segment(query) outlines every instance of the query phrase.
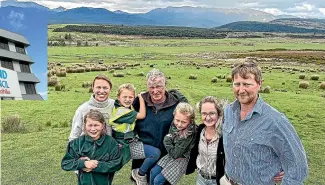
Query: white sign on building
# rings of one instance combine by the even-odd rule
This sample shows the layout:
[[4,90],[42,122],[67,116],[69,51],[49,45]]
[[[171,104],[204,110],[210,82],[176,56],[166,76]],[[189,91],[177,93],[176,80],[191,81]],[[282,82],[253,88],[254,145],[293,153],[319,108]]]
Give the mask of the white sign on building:
[[20,88],[18,79],[17,72],[16,72],[12,70],[1,67],[0,68],[0,97],[5,97],[17,99],[22,99],[22,94]]

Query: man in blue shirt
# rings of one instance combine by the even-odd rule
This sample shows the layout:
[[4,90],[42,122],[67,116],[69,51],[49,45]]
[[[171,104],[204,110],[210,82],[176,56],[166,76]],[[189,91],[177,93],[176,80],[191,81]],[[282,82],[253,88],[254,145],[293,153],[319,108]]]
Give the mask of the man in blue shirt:
[[224,147],[226,159],[226,163],[225,170],[226,174],[221,181],[226,181],[230,184],[257,185],[274,185],[275,182],[273,178],[281,171],[285,172],[282,181],[281,185],[302,185],[308,174],[308,169],[305,151],[301,142],[294,128],[285,115],[281,113],[263,101],[258,92],[262,84],[261,70],[255,62],[245,62],[238,65],[232,70],[233,90],[236,100],[227,106],[224,113],[224,123],[223,127]]

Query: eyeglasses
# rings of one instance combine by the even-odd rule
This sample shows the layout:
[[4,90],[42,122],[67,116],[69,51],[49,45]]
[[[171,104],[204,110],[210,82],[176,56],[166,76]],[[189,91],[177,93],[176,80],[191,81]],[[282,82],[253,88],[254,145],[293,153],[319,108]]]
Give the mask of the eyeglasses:
[[239,86],[244,85],[242,86],[247,88],[252,86],[255,84],[248,83],[244,83],[234,82],[233,85],[235,87],[241,87]]
[[209,113],[205,112],[202,112],[201,115],[203,117],[207,117],[208,115],[211,119],[211,117],[215,117],[218,113],[219,112],[207,112]]

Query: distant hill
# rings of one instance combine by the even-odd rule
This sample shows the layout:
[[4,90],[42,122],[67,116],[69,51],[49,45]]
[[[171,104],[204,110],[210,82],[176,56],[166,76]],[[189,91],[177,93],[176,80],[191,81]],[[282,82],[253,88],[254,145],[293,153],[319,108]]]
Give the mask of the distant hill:
[[1,1],[0,3],[0,7],[9,7],[9,6],[25,8],[35,8],[43,10],[49,10],[49,8],[41,5],[34,2],[22,2],[15,0],[8,0],[6,1]]
[[290,25],[291,24],[287,25],[282,22],[282,24],[280,24],[273,22],[266,23],[250,21],[238,21],[240,22],[235,22],[227,24],[222,26],[216,27],[216,29],[221,30],[237,31],[254,32],[267,32],[296,33],[320,33],[324,34],[325,33],[325,29],[309,28],[298,27]]
[[283,14],[284,15],[279,15],[275,16],[277,20],[278,19],[282,19],[293,18],[300,18],[296,16]]
[[222,8],[214,8],[192,7],[188,6],[160,8],[154,9],[146,13],[141,13],[135,14],[124,12],[120,10],[114,12],[103,8],[93,8],[85,7],[70,9],[66,9],[63,7],[52,9],[48,8],[33,2],[25,2],[13,0],[0,1],[3,6],[31,7],[44,10],[49,11],[49,23],[52,24],[114,24],[133,25],[142,25],[165,26],[178,26],[189,27],[210,28],[237,21],[260,21],[265,22],[277,19],[274,15],[261,11],[250,9]]
[[114,13],[121,14],[129,14],[129,13],[119,10],[115,11],[114,12]]
[[147,13],[137,14],[132,14],[121,11],[117,11],[113,12],[102,8],[95,8],[84,7],[71,9],[61,12],[52,12],[49,19],[50,24],[74,23],[83,24],[92,24],[96,23],[103,24],[113,24],[136,25],[172,26],[211,28],[228,23],[236,21],[244,20],[267,21],[273,20],[275,18],[273,15],[263,12],[254,10],[228,9],[205,8],[197,7],[171,7],[155,9]]
[[147,13],[142,15],[142,17],[155,20],[158,25],[179,26],[194,27],[198,27],[209,28],[217,26],[236,21],[245,21],[243,20],[252,21],[269,21],[275,19],[274,15],[260,11],[249,9],[222,8],[211,8],[193,7],[186,6],[182,7],[176,7],[158,8],[151,11]]
[[131,14],[127,14],[115,13],[106,9],[102,8],[98,8],[80,7],[82,8],[77,8],[71,9],[61,12],[51,12],[49,19],[49,23],[52,24],[115,24],[136,25],[151,25],[155,24],[155,21],[137,15]]
[[297,27],[303,28],[314,29],[324,29],[325,31],[325,19],[311,19],[293,18],[287,18],[283,19],[277,19],[269,22],[273,24],[278,24]]
[[60,7],[52,9],[51,10],[51,11],[58,12],[62,12],[67,10],[67,9],[61,6]]

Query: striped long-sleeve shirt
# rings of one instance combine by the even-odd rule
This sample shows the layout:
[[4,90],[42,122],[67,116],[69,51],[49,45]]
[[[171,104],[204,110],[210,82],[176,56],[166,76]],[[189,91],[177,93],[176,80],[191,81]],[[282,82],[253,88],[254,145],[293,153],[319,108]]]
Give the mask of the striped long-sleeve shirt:
[[226,165],[225,170],[227,175],[235,181],[245,185],[274,185],[273,177],[279,172],[283,170],[285,174],[281,185],[302,185],[308,174],[308,169],[305,151],[301,142],[293,126],[284,115],[266,103],[259,97],[251,112],[247,115],[245,119],[240,120],[240,104],[237,100],[225,108],[224,123],[223,127],[224,145],[226,160]]
[[217,167],[216,163],[217,159],[217,149],[218,149],[220,134],[219,136],[217,132],[216,135],[208,144],[206,137],[205,139],[205,134],[206,126],[199,134],[200,134],[200,138],[198,148],[198,156],[196,162],[198,170],[207,175],[214,176],[216,175]]

